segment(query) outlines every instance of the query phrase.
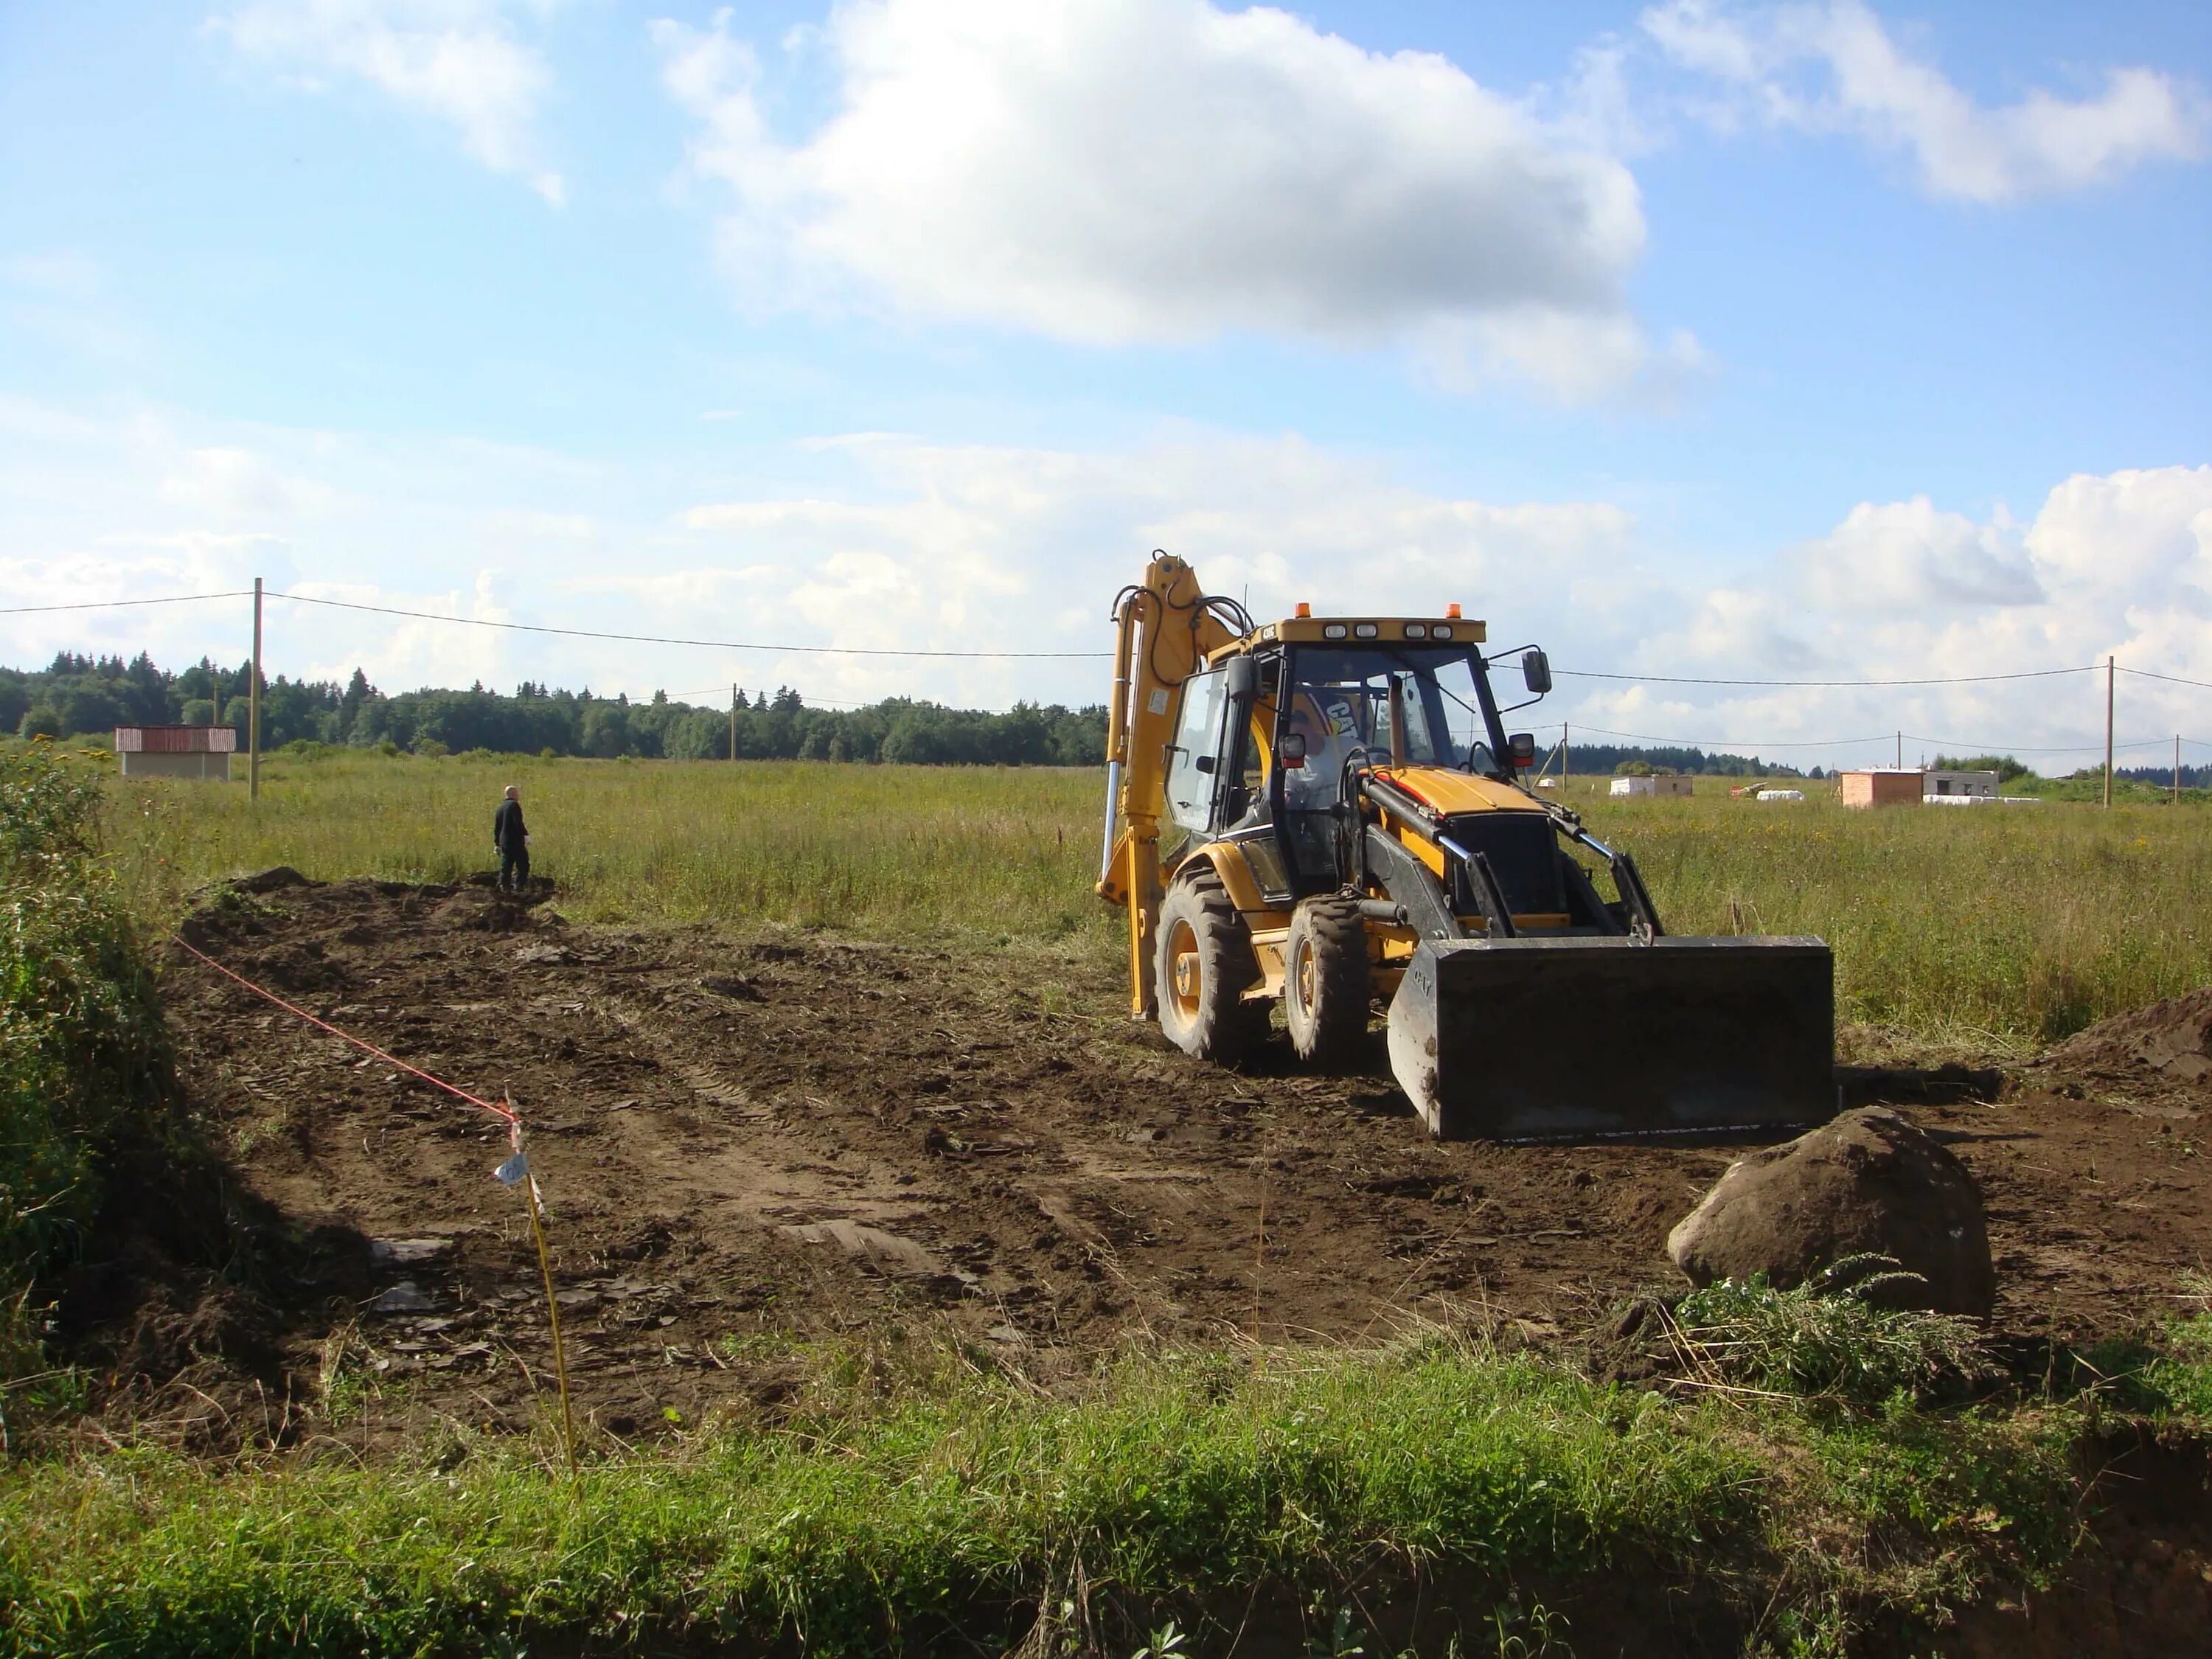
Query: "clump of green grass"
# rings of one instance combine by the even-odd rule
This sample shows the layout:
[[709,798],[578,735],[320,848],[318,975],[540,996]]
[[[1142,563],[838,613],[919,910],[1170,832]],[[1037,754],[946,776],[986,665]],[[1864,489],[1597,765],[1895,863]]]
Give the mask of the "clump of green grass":
[[1757,1274],[1747,1281],[1725,1280],[1693,1291],[1681,1299],[1665,1326],[1665,1339],[1687,1368],[1720,1383],[1856,1407],[1877,1406],[1899,1395],[1924,1396],[1991,1375],[1975,1325],[1961,1318],[1883,1305],[1887,1294],[1906,1281],[1925,1285],[1889,1258],[1862,1255],[1837,1262],[1800,1287],[1778,1291]]
[[0,1368],[13,1377],[39,1364],[31,1290],[40,1274],[59,1264],[76,1244],[99,1207],[100,1162],[118,1139],[159,1109],[168,1054],[150,969],[109,874],[97,865],[99,791],[39,746],[0,754]]
[[2166,1322],[2158,1350],[2130,1357],[2137,1362],[2120,1370],[2120,1378],[2134,1404],[2155,1414],[2175,1416],[2203,1430],[2212,1431],[2212,1275],[2194,1272],[2183,1275],[2179,1312]]

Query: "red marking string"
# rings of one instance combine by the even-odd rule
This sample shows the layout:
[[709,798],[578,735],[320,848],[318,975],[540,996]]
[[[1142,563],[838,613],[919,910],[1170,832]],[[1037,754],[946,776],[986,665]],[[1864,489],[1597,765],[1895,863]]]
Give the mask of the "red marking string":
[[509,1106],[489,1103],[399,1059],[362,1038],[347,1032],[232,970],[179,937],[174,942],[200,961],[252,992],[284,1009],[319,1029],[458,1098],[501,1118],[511,1125],[520,1125],[520,1115]]

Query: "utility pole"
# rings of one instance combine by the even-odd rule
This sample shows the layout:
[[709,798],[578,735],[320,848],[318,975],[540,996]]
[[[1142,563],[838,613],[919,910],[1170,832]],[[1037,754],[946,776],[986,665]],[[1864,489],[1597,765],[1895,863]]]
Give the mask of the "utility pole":
[[2180,804],[2181,793],[2181,738],[2178,733],[2175,738],[2173,782],[2173,802],[2177,806]]
[[262,678],[263,579],[258,576],[254,579],[252,647],[248,691],[249,760],[249,801],[258,801],[258,787],[260,686]]
[[1897,732],[1896,744],[1896,769],[1902,770],[1902,736],[1901,729]]
[[1569,742],[1569,726],[1563,720],[1561,752],[1562,761],[1561,791],[1563,798],[1567,792],[1571,774],[1571,752]]
[[2113,724],[2114,707],[2114,657],[2107,656],[2107,705],[2106,709],[2103,805],[2107,810],[2112,805],[2114,751]]
[[737,724],[738,687],[732,683],[729,720],[729,758],[733,763],[738,756]]

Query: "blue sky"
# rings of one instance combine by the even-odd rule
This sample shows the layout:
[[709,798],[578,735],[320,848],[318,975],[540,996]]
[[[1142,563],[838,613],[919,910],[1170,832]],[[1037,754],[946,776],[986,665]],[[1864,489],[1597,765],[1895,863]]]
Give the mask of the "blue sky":
[[[2066,666],[2098,658],[2212,682],[2211,14],[2199,5],[2046,6],[1347,4],[1251,13],[1190,0],[912,0],[713,9],[604,0],[250,0],[195,7],[84,0],[0,7],[0,604],[273,586],[458,615],[819,646],[1096,649],[1107,598],[1161,544],[1263,608],[1467,605],[1570,665],[1682,676],[1874,678]],[[541,679],[635,692],[791,681],[821,698],[1096,699],[1091,668],[599,647],[274,606],[271,667],[385,684]],[[2036,748],[2095,736],[2088,681],[1859,693],[1570,683],[1545,713],[1594,727],[1854,755],[1825,740],[1890,729]],[[27,662],[64,645],[237,655],[236,607],[1,619],[0,657]],[[2123,736],[2212,735],[2212,691],[2136,681]]]

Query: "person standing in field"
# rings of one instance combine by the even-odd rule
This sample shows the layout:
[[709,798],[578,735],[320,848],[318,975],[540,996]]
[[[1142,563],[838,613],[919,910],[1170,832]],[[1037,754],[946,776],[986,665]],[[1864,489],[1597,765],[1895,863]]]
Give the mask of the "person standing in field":
[[520,891],[527,884],[530,871],[529,841],[516,786],[509,785],[495,816],[494,837],[500,860],[498,884],[501,890]]

